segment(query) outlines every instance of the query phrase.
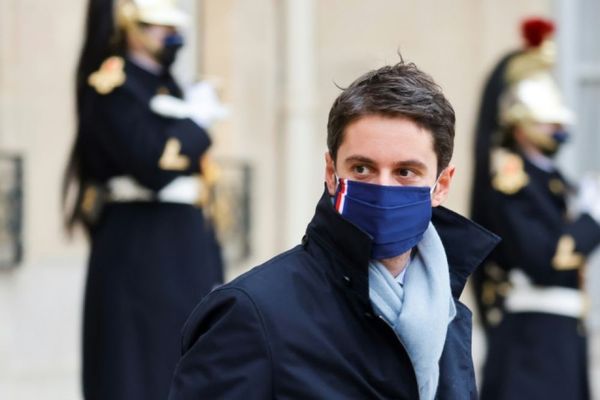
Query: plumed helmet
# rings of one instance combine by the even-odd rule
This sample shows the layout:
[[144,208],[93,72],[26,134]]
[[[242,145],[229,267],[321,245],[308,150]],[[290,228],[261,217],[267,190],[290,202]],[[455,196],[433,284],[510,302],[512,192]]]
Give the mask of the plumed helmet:
[[552,37],[554,26],[551,21],[539,18],[525,20],[522,26],[522,33],[526,43],[525,49],[520,53],[512,58],[507,65],[504,78],[507,86],[500,99],[499,108],[499,121],[502,126],[512,126],[524,122],[532,122],[570,124],[574,122],[574,116],[571,110],[565,105],[559,88],[552,74],[552,70],[556,57],[556,49]]
[[502,125],[511,126],[523,122],[532,122],[566,124],[570,124],[574,122],[574,116],[571,110],[566,107],[559,89],[550,73],[540,71],[514,83],[508,89],[503,95],[500,101],[500,120]]
[[179,28],[186,26],[188,24],[189,16],[177,6],[177,0],[118,0],[116,6],[117,19],[118,23],[122,28],[126,28],[132,24],[140,22],[149,24],[171,26]]

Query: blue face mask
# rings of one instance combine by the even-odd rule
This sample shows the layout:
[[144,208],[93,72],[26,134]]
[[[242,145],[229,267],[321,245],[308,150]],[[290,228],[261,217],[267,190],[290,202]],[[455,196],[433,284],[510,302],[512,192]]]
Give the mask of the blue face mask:
[[555,156],[560,149],[563,144],[569,141],[570,137],[570,133],[562,129],[554,131],[551,136],[555,144],[554,148],[549,149],[545,148],[539,148],[546,156],[551,157]]
[[428,187],[400,186],[386,186],[364,183],[340,178],[334,199],[334,207],[343,217],[374,238],[371,257],[378,260],[395,257],[404,253],[411,249],[419,243],[430,222],[432,213],[431,194],[433,190]]
[[163,47],[159,55],[159,61],[166,69],[170,68],[175,61],[178,52],[183,45],[184,41],[183,36],[177,33],[173,33],[164,38]]
[[555,131],[552,135],[552,137],[556,143],[561,144],[562,144],[568,141],[570,137],[570,135],[568,131],[562,129]]

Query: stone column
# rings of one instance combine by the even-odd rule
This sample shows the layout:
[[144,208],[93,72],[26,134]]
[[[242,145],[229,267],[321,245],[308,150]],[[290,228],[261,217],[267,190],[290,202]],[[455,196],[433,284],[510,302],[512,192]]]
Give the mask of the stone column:
[[299,243],[314,208],[315,202],[314,190],[315,182],[315,128],[314,117],[317,100],[316,89],[316,13],[314,0],[285,0],[285,5],[282,32],[285,36],[282,54],[284,58],[283,77],[284,101],[282,117],[283,137],[283,148],[281,160],[283,164],[283,214],[281,243],[285,248]]

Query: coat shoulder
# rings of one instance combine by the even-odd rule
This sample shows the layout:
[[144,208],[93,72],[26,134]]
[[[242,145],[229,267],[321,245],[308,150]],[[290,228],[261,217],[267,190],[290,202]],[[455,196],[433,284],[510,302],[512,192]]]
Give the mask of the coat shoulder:
[[212,320],[225,317],[227,320],[248,319],[250,315],[255,315],[261,326],[265,321],[277,316],[280,308],[289,306],[289,299],[295,297],[290,295],[290,291],[294,290],[292,272],[301,262],[303,247],[299,246],[277,256],[261,265],[257,266],[228,283],[215,288],[198,304],[192,312],[184,328],[184,347],[189,346],[195,341],[202,330],[198,327]]
[[306,265],[315,261],[310,260],[310,256],[300,245],[276,256],[262,264],[255,267],[222,287],[235,288],[243,291],[253,298],[268,296],[272,296],[274,292],[281,291],[291,290],[293,277],[304,276],[308,273]]
[[243,291],[266,321],[275,321],[279,324],[295,324],[295,322],[289,319],[291,310],[297,315],[316,308],[324,298],[331,295],[332,285],[324,260],[319,260],[299,245],[292,249],[273,258],[265,263],[254,268],[220,288],[233,289]]

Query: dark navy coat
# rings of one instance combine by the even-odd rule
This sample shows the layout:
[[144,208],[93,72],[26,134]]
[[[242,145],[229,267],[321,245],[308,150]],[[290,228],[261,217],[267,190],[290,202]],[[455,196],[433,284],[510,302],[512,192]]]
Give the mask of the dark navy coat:
[[[482,302],[497,308],[497,315],[502,321],[491,321],[488,344],[489,352],[485,365],[481,398],[486,400],[541,399],[548,400],[561,399],[585,400],[589,398],[586,346],[582,321],[576,318],[541,312],[527,312],[511,313],[504,310],[502,297],[510,287],[501,280],[514,268],[522,270],[537,287],[561,287],[575,289],[580,288],[585,258],[600,242],[600,226],[586,213],[572,220],[567,213],[566,201],[569,185],[557,169],[548,171],[536,166],[518,152],[513,152],[510,156],[522,161],[522,171],[508,169],[510,175],[523,172],[528,179],[508,192],[491,186],[488,201],[477,205],[479,215],[485,215],[486,227],[501,236],[503,240],[487,262],[482,278],[484,290]],[[511,180],[511,176],[501,176],[505,172],[499,171],[489,179],[498,178]],[[570,245],[561,247],[561,241]]]
[[[98,220],[91,228],[91,251],[85,296],[83,350],[83,389],[86,400],[163,400],[167,397],[171,376],[179,355],[179,334],[186,318],[201,298],[222,281],[222,268],[219,250],[210,226],[204,218],[202,210],[194,205],[153,202],[106,203]],[[178,176],[200,173],[199,160],[211,143],[206,131],[188,119],[176,119],[159,116],[149,109],[150,99],[159,92],[180,95],[179,89],[169,74],[155,75],[127,61],[125,66],[126,82],[107,94],[100,94],[91,87],[86,91],[81,110],[77,152],[83,166],[84,184],[91,181],[102,186],[110,177],[128,175],[147,188],[156,192]],[[185,169],[163,169],[159,164],[167,141],[175,137],[181,145],[180,153],[191,161]]]
[[[415,373],[405,350],[390,327],[373,313],[368,294],[368,266],[371,242],[368,236],[338,214],[325,192],[301,244],[210,293],[193,312],[183,331],[183,354],[175,372],[169,400],[230,399],[418,399]],[[476,399],[476,391],[471,354],[471,312],[457,300],[469,275],[496,244],[498,238],[449,210],[437,208],[434,212],[433,222],[443,241],[450,266],[451,286],[457,307],[457,316],[450,325],[440,365],[439,399]]]

